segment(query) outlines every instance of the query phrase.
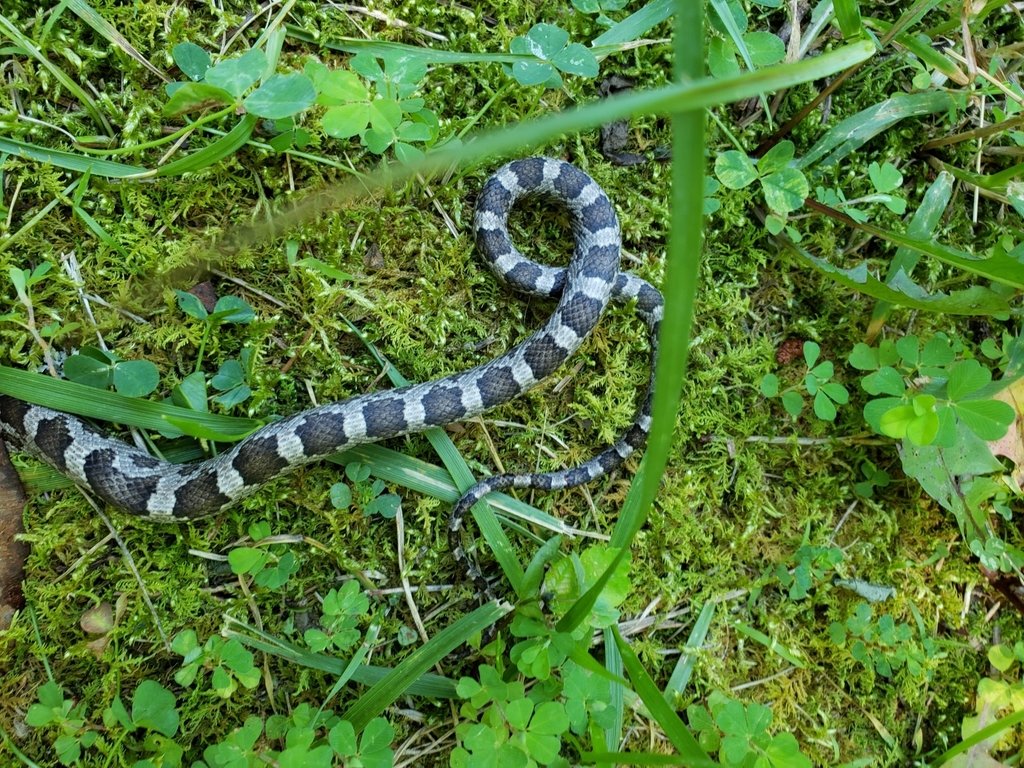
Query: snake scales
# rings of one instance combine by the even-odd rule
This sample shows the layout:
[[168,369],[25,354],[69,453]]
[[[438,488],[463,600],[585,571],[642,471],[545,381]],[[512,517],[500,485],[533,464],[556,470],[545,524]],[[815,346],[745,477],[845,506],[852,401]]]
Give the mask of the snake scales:
[[[426,383],[362,395],[310,409],[263,427],[224,453],[200,463],[176,466],[103,434],[79,418],[7,396],[0,396],[0,434],[118,509],[156,521],[182,521],[214,514],[253,494],[266,483],[304,465],[346,449],[474,417],[533,388],[575,352],[597,324],[609,301],[633,301],[651,333],[652,363],[657,357],[657,334],[664,304],[660,292],[642,279],[620,271],[620,230],[613,206],[600,186],[584,172],[560,160],[532,157],[505,165],[487,181],[476,202],[474,230],[478,247],[493,272],[511,288],[533,296],[558,299],[557,306],[543,328],[506,353],[471,370]],[[490,492],[510,487],[550,490],[582,485],[616,468],[646,441],[650,423],[651,386],[632,425],[614,445],[574,469],[544,473],[506,474],[485,478],[459,499],[449,520],[449,537],[454,557],[469,569],[478,586],[483,580],[462,551],[460,530],[467,510]],[[575,246],[568,268],[545,267],[526,258],[511,243],[507,229],[508,214],[517,199],[540,194],[561,203],[571,215]]]

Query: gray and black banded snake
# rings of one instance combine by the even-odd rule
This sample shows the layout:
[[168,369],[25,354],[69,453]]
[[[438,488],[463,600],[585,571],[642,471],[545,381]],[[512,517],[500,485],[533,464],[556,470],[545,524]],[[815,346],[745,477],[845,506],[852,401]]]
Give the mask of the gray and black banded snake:
[[[174,465],[106,435],[77,417],[0,394],[0,434],[114,507],[152,521],[181,521],[212,515],[255,493],[261,486],[300,467],[346,449],[468,419],[507,402],[536,386],[572,356],[598,323],[609,301],[633,301],[651,336],[652,374],[664,301],[659,291],[642,279],[620,270],[621,233],[613,206],[599,184],[566,161],[532,157],[507,164],[489,178],[477,199],[473,227],[478,248],[494,274],[512,289],[535,297],[559,299],[545,326],[505,354],[468,371],[408,387],[359,395],[342,401],[313,408],[269,424],[217,456],[195,464]],[[550,490],[575,487],[607,474],[644,445],[649,431],[652,388],[650,384],[631,427],[610,447],[578,467],[554,472],[496,475],[482,480],[459,499],[449,519],[449,537],[453,554],[479,584],[483,580],[463,552],[460,533],[465,514],[475,502],[494,491],[511,487]],[[512,245],[507,229],[508,214],[517,199],[539,194],[562,204],[570,213],[575,245],[569,267],[548,267],[529,260]]]

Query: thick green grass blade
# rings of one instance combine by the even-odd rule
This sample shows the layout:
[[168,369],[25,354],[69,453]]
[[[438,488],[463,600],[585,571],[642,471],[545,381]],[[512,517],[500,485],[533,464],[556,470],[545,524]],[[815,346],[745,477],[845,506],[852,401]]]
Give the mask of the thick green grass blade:
[[889,305],[896,304],[922,310],[958,315],[991,315],[1009,311],[1009,306],[1005,298],[988,288],[978,285],[946,294],[941,292],[930,294],[909,279],[906,274],[893,276],[888,283],[881,281],[868,271],[867,262],[862,262],[853,268],[840,268],[823,259],[813,256],[780,233],[774,239],[785,251],[802,263],[822,273],[853,291],[867,294]]
[[121,178],[136,177],[146,173],[147,169],[69,152],[44,148],[14,139],[0,137],[0,152],[9,153],[13,156],[29,159],[44,163],[50,163],[54,166],[78,172],[90,170],[93,175],[109,178]]
[[510,64],[520,61],[536,61],[536,57],[523,54],[501,53],[470,53],[442,50],[394,42],[369,40],[354,38],[333,38],[329,40],[321,40],[306,31],[292,25],[286,25],[287,35],[292,38],[317,45],[321,45],[329,49],[353,54],[366,53],[379,57],[396,53],[418,58],[429,64],[461,64],[497,62]]
[[470,637],[495,623],[512,610],[512,605],[491,602],[478,608],[440,632],[422,646],[418,648],[397,666],[384,678],[363,695],[341,715],[342,719],[349,720],[358,734],[369,721],[381,714],[391,703],[408,690],[411,682],[419,679],[432,667],[451,652],[465,643]]
[[240,438],[262,425],[261,421],[197,412],[167,404],[125,397],[116,393],[42,375],[0,366],[0,393],[36,404],[77,415],[159,431],[168,429],[170,423],[163,417],[168,416],[184,421],[189,421],[204,428]]
[[[329,460],[342,466],[355,460],[370,466],[374,475],[387,481],[439,499],[447,503],[454,503],[463,494],[453,483],[450,472],[446,469],[377,444],[365,444],[333,456]],[[488,496],[488,503],[495,508],[515,517],[556,533],[579,536],[582,532],[572,528],[556,518],[498,491]]]
[[592,41],[591,45],[595,52],[604,46],[618,45],[636,40],[656,25],[668,19],[674,11],[674,0],[653,0],[646,5],[609,29]]
[[[953,178],[949,173],[941,172],[925,193],[907,228],[907,235],[919,240],[932,239],[951,198],[953,183]],[[884,280],[888,285],[901,270],[910,277],[920,258],[920,254],[904,247],[899,247],[891,261]],[[865,335],[867,339],[873,339],[880,331],[888,317],[893,303],[881,299],[873,309],[871,321]]]
[[[226,639],[235,639],[249,647],[275,656],[290,662],[338,676],[344,675],[349,662],[343,659],[310,652],[282,639],[257,629],[226,615],[228,626],[223,632]],[[455,681],[439,675],[425,673],[410,684],[405,693],[433,698],[453,699],[457,697]],[[394,670],[368,665],[359,665],[351,675],[352,680],[363,684],[374,685],[385,679]],[[239,631],[233,626],[239,626],[246,631]]]
[[1011,182],[1016,181],[1024,172],[1024,163],[1018,163],[995,174],[981,174],[968,171],[934,157],[931,157],[930,163],[955,177],[957,179],[978,187],[986,191],[1002,196],[1007,194],[1007,185]]
[[674,705],[677,697],[681,696],[689,681],[697,659],[696,652],[704,644],[717,604],[713,602],[706,602],[695,622],[681,655],[671,675],[664,692],[664,696],[669,703]]
[[[580,624],[589,613],[611,576],[626,557],[633,539],[645,521],[667,463],[676,421],[676,412],[687,361],[702,247],[704,154],[704,111],[696,109],[673,115],[673,158],[671,212],[672,227],[662,291],[667,300],[659,336],[660,344],[656,375],[652,422],[646,453],[629,492],[612,537],[612,545],[619,549],[613,560],[591,588],[578,599],[557,624],[558,631],[570,631]],[[677,4],[675,36],[677,79],[700,77],[703,71],[703,16],[700,4]],[[745,75],[756,79],[759,72]]]
[[247,113],[233,129],[207,146],[193,153],[153,170],[58,150],[47,149],[13,139],[0,138],[0,152],[7,152],[13,155],[42,162],[48,162],[65,169],[81,172],[88,170],[94,175],[110,178],[141,178],[153,176],[163,177],[198,171],[216,163],[236,151],[248,141],[258,121],[256,116]]
[[[374,177],[378,185],[399,183],[415,174],[441,171],[454,164],[467,165],[512,152],[522,152],[565,134],[585,131],[627,116],[646,114],[664,115],[674,111],[695,110],[732,102],[827,76],[870,58],[876,52],[871,42],[861,41],[824,54],[812,60],[775,66],[724,79],[706,78],[603,100],[587,106],[525,123],[480,133],[473,142],[454,150],[438,150],[413,167],[392,167]],[[80,171],[92,164],[92,174],[118,178],[130,176],[168,176],[197,171],[219,161],[247,143],[257,122],[253,115],[246,115],[229,133],[201,150],[152,171],[36,147],[8,139],[0,139],[0,150]],[[290,218],[297,224],[314,217],[346,196],[343,189],[318,194],[273,228],[290,225]],[[264,228],[254,227],[250,236],[253,240],[263,238]],[[361,179],[358,189],[362,191],[365,180]]]
[[[612,726],[604,730],[605,748],[610,751],[616,750],[621,741],[625,714],[625,697],[626,687],[620,683],[613,682],[610,689],[611,697],[611,704],[614,714],[614,722]],[[605,653],[604,663],[608,672],[617,677],[623,677],[623,666],[622,657],[610,628],[603,629]]]
[[[1024,721],[1024,710],[1020,710],[1004,717],[981,729],[968,738],[957,744],[930,763],[930,765],[939,768],[947,763],[953,758],[978,744],[999,734]],[[968,765],[969,761],[963,764]]]
[[669,705],[653,680],[643,667],[639,659],[618,631],[614,624],[611,629],[615,642],[622,657],[623,664],[637,693],[650,713],[681,756],[687,760],[686,764],[700,768],[713,768],[719,764],[710,758],[694,738],[673,707]]
[[212,165],[236,151],[247,142],[258,122],[259,118],[252,114],[246,114],[232,130],[222,137],[204,148],[161,167],[149,174],[161,177],[177,175],[194,172]]
[[953,96],[943,91],[931,90],[912,94],[898,93],[887,99],[841,121],[821,137],[805,155],[796,161],[795,166],[800,169],[809,168],[816,164],[825,167],[833,165],[879,134],[883,133],[902,120],[909,118],[946,111],[953,107]]
[[849,39],[857,36],[862,32],[862,25],[859,7],[857,0],[834,0],[834,11],[841,31],[845,39]]
[[[703,241],[703,182],[705,174],[704,111],[692,110],[673,115],[673,157],[670,219],[673,223],[669,238],[665,274],[662,291],[666,298],[664,317],[659,334],[660,352],[656,373],[651,432],[644,460],[645,474],[641,482],[634,482],[640,489],[636,524],[645,518],[657,492],[666,466],[675,428],[679,396],[687,364]],[[698,77],[703,73],[703,20],[700,4],[677,3],[674,45],[676,54],[675,73],[676,80]],[[770,70],[762,70],[745,75],[753,79]]]
[[[917,56],[924,64],[941,72],[958,84],[965,85],[969,82],[969,79],[956,63],[926,43],[909,34],[897,34],[894,38],[895,43]],[[872,28],[876,29],[884,34],[889,32],[893,25],[889,22],[872,18],[864,21]]]
[[[319,40],[310,33],[292,25],[286,25],[288,37],[323,46],[330,49],[353,54],[368,53],[378,57],[396,53],[420,59],[426,63],[449,65],[455,64],[535,62],[537,57],[527,54],[515,54],[510,52],[476,53],[443,50],[394,42],[341,37],[328,40]],[[648,7],[639,11],[613,27],[592,42],[591,50],[599,59],[623,51],[628,44],[636,40],[645,32],[671,15],[672,0],[654,0]]]
[[810,209],[840,221],[855,229],[868,233],[894,244],[922,254],[988,279],[1010,286],[1019,290],[1024,289],[1024,263],[1004,253],[998,252],[987,258],[978,258],[970,254],[936,242],[932,240],[918,240],[907,235],[880,228],[870,224],[857,222],[846,215],[812,200],[807,200],[806,204]]
[[512,152],[522,152],[565,134],[582,132],[625,117],[640,115],[665,115],[677,112],[697,111],[718,105],[737,101],[824,77],[866,60],[876,53],[874,46],[867,40],[844,46],[811,60],[768,67],[729,78],[702,77],[652,90],[620,95],[576,109],[503,128],[485,132],[458,151],[438,152],[434,160],[439,170],[454,162],[466,164]]
[[362,664],[363,660],[375,645],[381,629],[378,616],[371,617],[371,623],[367,630],[359,647],[354,653],[342,673],[338,677],[331,690],[321,703],[318,712],[322,712],[327,705],[354,676]]

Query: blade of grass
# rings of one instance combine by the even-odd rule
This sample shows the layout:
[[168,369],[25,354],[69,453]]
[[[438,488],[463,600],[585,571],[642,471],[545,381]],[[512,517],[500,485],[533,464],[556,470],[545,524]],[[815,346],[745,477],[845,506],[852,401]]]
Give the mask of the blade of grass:
[[317,38],[305,31],[292,25],[285,25],[289,37],[333,50],[349,53],[367,53],[380,57],[397,53],[417,58],[429,64],[461,64],[494,62],[511,64],[521,61],[536,61],[536,57],[523,54],[501,53],[469,53],[428,48],[387,41],[377,41],[342,37],[325,40]]
[[[454,503],[463,494],[452,482],[450,471],[378,444],[365,444],[333,456],[327,459],[342,466],[353,461],[358,461],[370,467],[374,475],[387,481],[436,498],[447,503]],[[572,528],[556,518],[503,493],[497,492],[488,496],[489,503],[494,507],[529,523],[560,534],[580,536],[595,536],[585,531]]]
[[[651,114],[662,115],[675,111],[700,109],[740,100],[823,77],[871,57],[876,52],[872,44],[863,40],[824,54],[811,61],[774,66],[724,79],[703,78],[658,89],[624,95],[530,122],[484,132],[477,136],[475,141],[456,150],[444,149],[428,154],[424,160],[411,166],[390,167],[373,177],[374,186],[398,183],[417,173],[432,174],[454,164],[466,165],[514,151],[522,152],[564,134],[581,132],[632,115]],[[0,150],[80,171],[92,164],[93,174],[115,178],[165,176],[197,171],[223,159],[247,142],[258,119],[247,114],[229,133],[201,150],[154,170],[145,170],[53,150],[45,150],[10,139],[0,139]],[[298,205],[292,214],[279,217],[280,222],[254,227],[242,232],[236,240],[258,240],[279,229],[306,221],[348,196],[344,188],[325,191],[311,197],[305,206]],[[366,179],[360,179],[360,185],[351,190],[363,192]]]
[[118,47],[148,70],[166,83],[172,82],[170,78],[163,72],[157,68],[136,50],[123,35],[83,0],[68,0],[66,5],[88,25],[100,35]]
[[[557,625],[559,631],[570,631],[580,624],[589,613],[611,576],[628,553],[633,539],[644,523],[666,467],[675,427],[679,396],[686,368],[699,273],[702,238],[704,182],[704,111],[696,109],[673,115],[673,151],[671,217],[672,223],[662,291],[667,298],[659,335],[659,356],[657,364],[651,429],[646,452],[625,501],[610,544],[620,548],[610,564],[590,589],[578,599]],[[703,16],[700,4],[677,3],[674,45],[676,50],[675,79],[698,78],[703,72]],[[745,75],[755,79],[759,72]]]
[[[561,135],[582,132],[627,116],[647,114],[663,115],[674,111],[697,110],[742,99],[824,77],[874,55],[876,49],[870,42],[860,41],[823,54],[813,60],[769,67],[726,79],[698,78],[648,91],[619,95],[578,108],[527,122],[481,132],[457,149],[442,149],[430,152],[420,161],[409,166],[392,164],[362,178],[331,187],[310,195],[287,212],[275,216],[272,221],[238,229],[230,241],[218,246],[236,248],[259,242],[318,217],[324,212],[356,196],[403,182],[418,173],[427,176],[447,172],[450,167],[465,167],[509,153],[522,154]],[[209,254],[197,253],[197,261],[212,258]]]
[[379,682],[363,695],[341,715],[342,719],[349,720],[358,734],[374,717],[381,714],[385,709],[408,689],[410,682],[418,679],[439,661],[456,648],[464,644],[470,637],[495,623],[512,610],[512,605],[491,602],[474,610],[434,636],[426,643],[414,651]]
[[859,6],[856,0],[834,0],[834,8],[837,21],[844,38],[848,39],[858,36],[862,31],[862,24]]
[[44,45],[49,37],[53,27],[58,21],[71,0],[60,0],[49,12],[48,17],[37,38],[38,45]]
[[352,679],[366,656],[372,649],[377,640],[381,628],[379,618],[374,616],[359,647],[355,652],[343,671],[336,681],[331,690],[321,703],[318,712],[318,716],[339,691]]
[[[365,40],[358,38],[337,37],[326,41],[317,39],[309,33],[291,25],[287,25],[287,33],[289,37],[322,46],[330,49],[352,54],[367,53],[377,57],[382,57],[396,53],[417,58],[429,64],[449,64],[497,63],[512,64],[519,62],[536,62],[538,58],[529,54],[516,54],[508,52],[496,53],[472,53],[434,49],[388,41]],[[602,41],[599,46],[596,40],[592,45],[591,51],[596,57],[601,58],[623,51],[634,38],[629,38],[625,41],[617,42]]]
[[[931,140],[920,146],[920,150],[926,151],[951,144],[977,140],[998,134],[1002,134],[1024,123],[1024,115],[1019,115],[966,131],[945,136]],[[929,163],[940,162],[937,158],[929,157]],[[991,178],[986,176],[979,176],[984,179]]]
[[[704,135],[704,113],[700,109],[673,115],[673,159],[670,219],[673,223],[669,238],[663,292],[667,299],[659,336],[659,357],[656,374],[651,431],[644,460],[646,476],[633,484],[640,487],[636,520],[631,522],[630,544],[639,525],[646,517],[657,491],[666,466],[675,428],[679,396],[686,370],[703,241],[703,182],[705,174]],[[677,3],[675,34],[675,78],[698,78],[703,73],[703,20],[699,4]],[[769,70],[746,74],[755,79]],[[620,522],[613,533],[616,539]],[[861,54],[870,55],[864,47]]]
[[[619,670],[618,674],[609,671],[608,665],[602,665],[582,646],[587,642],[586,638],[581,644],[576,645],[569,654],[569,658],[585,669],[612,683],[617,684],[621,687],[628,687],[628,682],[621,674],[621,661],[617,666]],[[614,647],[614,642],[611,642],[611,647]],[[618,656],[617,650],[613,653]],[[611,638],[606,632],[606,637]],[[608,656],[606,651],[606,660]]]
[[[266,633],[225,614],[227,625],[224,631],[225,638],[237,640],[248,647],[276,656],[290,662],[338,676],[344,674],[348,664],[346,660],[307,651],[285,640]],[[410,684],[407,693],[435,698],[457,698],[454,680],[427,672]],[[375,685],[394,671],[388,668],[360,664],[352,674],[351,679],[362,684]],[[246,631],[242,632],[232,628],[237,625]]]
[[[919,240],[932,239],[951,198],[953,177],[949,173],[941,172],[925,193],[907,228],[907,235]],[[919,261],[920,254],[904,247],[899,247],[891,261],[886,274],[885,282],[889,284],[901,270],[909,277]],[[866,341],[869,345],[881,330],[893,305],[890,301],[881,300],[874,307],[871,320],[865,334]]]
[[46,163],[69,170],[81,172],[91,169],[92,174],[108,178],[123,178],[134,177],[146,172],[145,168],[127,165],[115,162],[63,151],[44,148],[14,139],[0,137],[0,152],[7,152],[14,156]]
[[889,304],[895,304],[921,310],[960,315],[991,315],[1009,311],[1009,306],[1004,298],[990,289],[977,285],[947,294],[939,292],[930,295],[903,273],[897,272],[887,285],[869,273],[866,261],[850,269],[840,268],[823,259],[813,256],[781,233],[772,238],[788,253],[806,265],[824,274],[853,291],[866,294]]
[[664,691],[664,695],[669,704],[674,705],[677,697],[681,696],[689,681],[697,659],[696,652],[704,644],[717,605],[713,602],[706,602],[695,622],[681,655],[672,673]]
[[[739,27],[727,0],[710,0],[710,4],[727,30],[728,36],[734,46],[739,53],[745,64],[748,71],[754,71],[755,67],[743,36],[743,31]],[[760,94],[759,98],[769,126],[773,126],[770,109],[764,94]]]
[[800,169],[807,168],[817,163],[821,167],[831,166],[862,146],[871,139],[888,130],[897,123],[907,118],[947,111],[953,104],[952,96],[944,91],[933,90],[909,94],[897,93],[885,100],[865,109],[838,123],[820,138],[805,155],[796,161],[795,166]]
[[200,150],[160,167],[154,171],[147,172],[144,176],[152,176],[163,177],[195,172],[212,165],[236,151],[245,144],[258,122],[258,118],[251,114],[246,114],[233,129],[224,136]]
[[983,728],[954,746],[929,764],[938,768],[946,764],[954,757],[968,750],[974,746],[1003,732],[1015,725],[1024,722],[1024,710],[1020,710],[1004,717]]
[[687,759],[687,765],[703,768],[712,768],[717,765],[699,745],[674,709],[668,703],[629,645],[622,637],[616,626],[612,624],[611,631],[622,658],[623,664],[637,693],[650,713],[681,756]]
[[[236,108],[233,104],[221,110],[203,115],[173,133],[161,136],[157,139],[128,146],[123,146],[110,149],[103,149],[90,147],[79,144],[78,148],[92,156],[111,156],[135,153],[174,142],[189,133],[195,131],[201,127],[208,131],[206,124],[223,118],[234,112]],[[147,169],[139,168],[140,173],[145,173]],[[227,132],[221,132],[217,135],[225,136]],[[268,145],[264,145],[266,149],[271,149]]]
[[[614,714],[614,721],[612,725],[604,730],[605,746],[607,750],[616,750],[622,739],[625,707],[625,686],[620,683],[612,682],[610,690],[611,696],[611,704]],[[606,670],[617,677],[623,677],[623,666],[622,657],[610,628],[605,628],[603,632],[604,636],[605,656],[604,661]]]
[[[911,35],[904,33],[895,36],[894,42],[919,58],[924,64],[941,72],[959,85],[966,86],[971,79],[949,58],[922,41]],[[872,28],[877,29],[885,35],[892,27],[891,23],[878,19],[870,18],[863,21]]]
[[595,49],[607,46],[630,42],[638,39],[653,27],[669,18],[674,11],[674,0],[654,0],[612,27],[592,41],[591,46]]
[[939,260],[985,278],[1019,289],[1024,289],[1024,263],[1004,253],[997,252],[989,258],[977,258],[970,254],[938,243],[932,240],[918,240],[905,235],[864,223],[857,222],[844,214],[809,198],[805,203],[810,209],[828,216],[861,231],[868,233],[892,243]]
[[261,421],[199,412],[166,404],[125,397],[116,393],[0,365],[0,394],[5,394],[28,402],[81,416],[137,426],[158,431],[167,430],[169,425],[164,416],[170,416],[183,420],[189,420],[203,427],[226,434],[243,436],[262,425]]
[[101,241],[113,250],[120,254],[125,260],[130,260],[130,255],[114,239],[90,214],[80,207],[74,206],[73,211]]
[[0,252],[4,251],[16,242],[27,233],[55,207],[66,197],[70,195],[80,183],[80,179],[77,179],[73,182],[35,214],[17,231],[0,243]]
[[[275,16],[266,26],[253,46],[259,48],[268,43],[266,52],[268,57],[268,67],[264,76],[269,77],[275,70],[284,36],[286,33],[284,20],[291,12],[297,0],[287,0]],[[280,37],[279,41],[273,41],[275,37]]]
[[91,166],[83,173],[72,202],[72,212],[79,217],[100,240],[127,260],[130,258],[128,254],[99,223],[87,212],[81,208],[81,202],[88,189],[91,172]]
[[0,743],[6,746],[14,756],[21,760],[27,768],[40,768],[40,766],[20,751],[9,737],[4,729],[0,726]]
[[1003,195],[1007,194],[1007,185],[1011,182],[1016,181],[1024,171],[1024,163],[1018,163],[995,174],[980,174],[965,170],[934,157],[930,157],[929,162],[934,166],[949,173],[959,180],[963,181],[995,194]]

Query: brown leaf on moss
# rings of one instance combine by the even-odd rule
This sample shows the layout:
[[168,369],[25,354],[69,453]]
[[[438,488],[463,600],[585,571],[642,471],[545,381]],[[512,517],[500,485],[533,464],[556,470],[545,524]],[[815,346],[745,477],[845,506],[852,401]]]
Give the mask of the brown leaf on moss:
[[993,399],[1001,400],[1009,404],[1014,410],[1017,415],[1016,419],[1009,427],[1005,436],[999,440],[988,443],[990,449],[994,455],[1007,457],[1015,464],[1012,476],[1019,487],[1024,481],[1024,434],[1021,423],[1024,412],[1024,379],[1020,379],[994,395]]
[[92,634],[106,634],[114,627],[113,611],[109,602],[104,601],[84,612],[81,618],[80,623],[81,628],[86,632]]

